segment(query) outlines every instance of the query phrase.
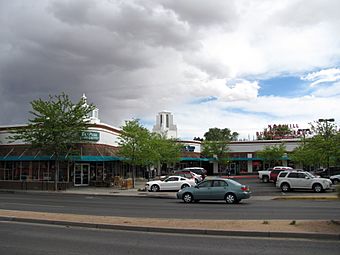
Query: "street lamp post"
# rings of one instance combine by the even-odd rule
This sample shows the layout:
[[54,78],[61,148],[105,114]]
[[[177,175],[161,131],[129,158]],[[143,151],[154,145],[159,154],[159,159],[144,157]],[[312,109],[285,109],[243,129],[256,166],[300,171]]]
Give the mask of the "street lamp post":
[[[318,119],[319,122],[322,123],[320,122],[325,122],[325,134],[324,136],[326,141],[328,141],[330,137],[330,132],[328,124],[329,122],[333,122],[336,120],[333,118],[329,118],[331,119]],[[328,152],[327,154],[327,168],[328,174],[330,177],[330,156]]]
[[298,132],[302,134],[303,136],[304,141],[305,139],[305,137],[308,132],[310,135],[311,130],[310,132],[310,129],[298,129]]

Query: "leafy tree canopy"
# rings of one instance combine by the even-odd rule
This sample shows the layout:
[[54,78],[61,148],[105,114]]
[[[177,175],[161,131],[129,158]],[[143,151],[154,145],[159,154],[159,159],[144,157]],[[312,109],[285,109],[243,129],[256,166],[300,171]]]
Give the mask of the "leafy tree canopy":
[[130,121],[126,121],[124,126],[122,128],[122,132],[119,138],[119,146],[120,144],[119,154],[124,157],[127,162],[134,166],[136,165],[147,166],[154,164],[163,163],[172,163],[178,161],[180,156],[180,150],[181,146],[175,140],[169,139],[164,138],[166,137],[155,133],[151,133],[139,123],[139,120],[132,120]]
[[207,156],[210,157],[217,157],[216,159],[221,162],[227,163],[228,159],[229,144],[231,140],[236,140],[238,136],[238,132],[231,132],[231,130],[227,128],[222,129],[216,128],[210,128],[209,131],[204,134],[205,139],[202,144],[203,145],[203,149],[202,153]]
[[32,110],[29,112],[34,116],[29,121],[28,125],[24,127],[12,130],[12,135],[9,137],[10,141],[22,141],[27,143],[34,147],[52,155],[56,163],[55,180],[55,191],[57,188],[60,156],[66,156],[74,146],[81,138],[81,133],[87,129],[89,120],[88,119],[89,113],[96,107],[92,104],[88,105],[83,98],[79,102],[74,104],[64,92],[61,95],[49,96],[49,100],[38,99],[31,102]]
[[340,163],[340,134],[337,130],[335,124],[332,122],[320,120],[313,123],[310,123],[311,129],[315,135],[313,137],[302,139],[301,145],[294,150],[291,155],[292,160],[303,164],[307,166],[325,166],[336,165]]
[[286,148],[284,144],[279,144],[281,145],[266,146],[263,150],[259,151],[256,152],[257,157],[264,159],[264,161],[269,162],[270,166],[274,166],[280,160],[281,160],[284,155],[286,151]]
[[30,112],[33,116],[33,118],[29,119],[29,124],[22,128],[14,129],[11,136],[9,137],[11,141],[23,141],[48,153],[52,153],[56,156],[65,155],[69,149],[71,147],[81,139],[81,132],[87,129],[88,119],[87,120],[89,114],[95,107],[93,104],[87,105],[82,97],[79,102],[74,104],[64,92],[61,95],[49,96],[49,100],[38,99],[31,102],[32,109]]

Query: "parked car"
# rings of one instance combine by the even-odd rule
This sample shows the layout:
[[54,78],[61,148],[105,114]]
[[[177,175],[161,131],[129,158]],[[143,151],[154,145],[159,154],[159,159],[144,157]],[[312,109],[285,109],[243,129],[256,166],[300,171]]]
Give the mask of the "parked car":
[[269,168],[266,170],[264,170],[258,171],[258,178],[263,181],[262,182],[266,183],[270,181],[270,175],[273,170],[290,170],[294,168],[282,166],[276,166],[273,168]]
[[189,170],[181,169],[183,170],[177,170],[173,172],[173,176],[174,175],[182,176],[186,178],[191,179],[193,178],[195,181],[197,183],[203,180],[201,175],[199,175]]
[[150,181],[146,183],[146,190],[154,192],[167,190],[178,191],[178,190],[186,188],[186,187],[195,186],[196,183],[195,183],[194,179],[189,179],[179,176],[170,176],[163,180],[160,180]]
[[313,172],[314,174],[324,178],[329,178],[331,176],[335,175],[339,175],[340,173],[340,167],[329,167],[329,170],[328,168],[320,169],[317,170]]
[[[293,169],[294,168],[286,167],[282,168],[278,167],[279,168],[273,168],[273,169],[270,173],[270,178],[268,179],[276,185],[277,179],[280,172],[284,171],[288,171],[293,170]],[[303,171],[301,168],[301,170],[299,169],[294,169],[294,170],[299,171]]]
[[249,198],[251,193],[248,187],[230,179],[216,178],[214,179],[210,179],[202,182],[193,187],[189,187],[182,189],[177,192],[177,198],[182,200],[187,203],[192,202],[198,202],[201,200],[225,200],[229,204],[237,203],[244,199]]
[[207,170],[201,167],[188,167],[183,169],[184,170],[188,170],[196,174],[201,176],[203,181],[207,175]]
[[316,177],[310,173],[305,171],[300,171],[292,170],[290,171],[282,171],[279,175],[277,179],[276,187],[281,188],[282,192],[287,192],[293,189],[307,189],[312,190],[317,193],[319,193],[332,188],[332,183],[329,179]]
[[338,185],[336,184],[340,183],[340,174],[336,175],[330,176],[330,179],[334,185]]

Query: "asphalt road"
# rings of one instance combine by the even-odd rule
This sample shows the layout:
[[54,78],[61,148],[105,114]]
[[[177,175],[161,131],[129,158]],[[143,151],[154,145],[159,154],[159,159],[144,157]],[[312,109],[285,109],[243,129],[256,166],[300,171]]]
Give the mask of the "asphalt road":
[[162,255],[185,254],[203,255],[212,254],[254,255],[259,254],[263,255],[270,254],[284,255],[297,254],[301,255],[332,254],[339,254],[340,246],[340,241],[323,241],[299,239],[250,238],[211,236],[204,236],[173,234],[169,234],[117,231],[67,227],[0,222],[0,254],[13,255],[38,255],[61,254],[66,255],[89,254],[93,255],[124,254],[148,255],[161,253]]
[[43,194],[39,193],[0,193],[0,209],[29,211],[63,213],[69,213],[90,215],[113,216],[138,217],[144,217],[182,219],[261,219],[290,219],[294,220],[309,219],[340,220],[340,202],[337,200],[261,200],[252,199],[244,200],[239,204],[227,205],[224,201],[218,202],[204,202],[187,204],[178,199],[167,199],[136,197],[106,196],[94,196],[82,195],[50,193]]

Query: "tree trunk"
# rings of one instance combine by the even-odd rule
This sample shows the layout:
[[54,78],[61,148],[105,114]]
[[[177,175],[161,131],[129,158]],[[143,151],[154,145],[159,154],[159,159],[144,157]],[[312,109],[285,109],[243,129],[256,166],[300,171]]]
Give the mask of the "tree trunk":
[[134,189],[135,187],[135,180],[136,166],[137,165],[133,164],[132,171],[132,185]]
[[57,191],[58,189],[59,173],[59,162],[58,157],[56,157],[55,164],[55,183],[54,183],[55,185],[54,190]]

